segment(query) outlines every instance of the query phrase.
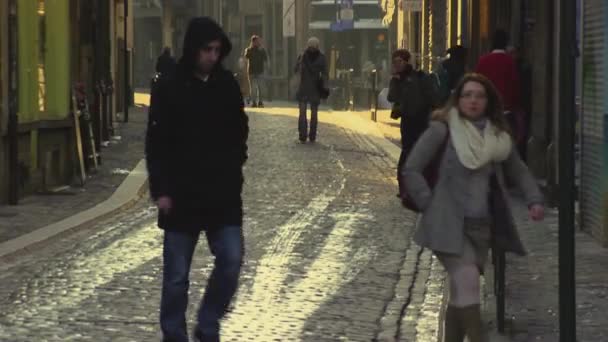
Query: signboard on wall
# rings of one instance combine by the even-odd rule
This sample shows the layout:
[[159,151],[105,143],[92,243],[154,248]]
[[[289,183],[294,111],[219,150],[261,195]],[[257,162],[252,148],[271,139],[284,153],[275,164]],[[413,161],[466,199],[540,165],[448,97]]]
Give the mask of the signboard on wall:
[[296,32],[295,23],[296,19],[295,14],[295,8],[296,10],[295,1],[297,0],[283,0],[283,37],[295,37],[295,30]]
[[330,23],[330,30],[336,32],[348,30],[352,30],[354,27],[354,15],[353,0],[341,0],[338,10],[337,17],[337,21]]
[[353,0],[341,0],[340,5],[340,21],[345,22],[347,22],[347,26],[349,21],[351,23],[354,19],[354,15]]
[[422,0],[403,0],[402,5],[402,7],[404,11],[417,12],[422,12],[422,8],[423,8],[422,4]]

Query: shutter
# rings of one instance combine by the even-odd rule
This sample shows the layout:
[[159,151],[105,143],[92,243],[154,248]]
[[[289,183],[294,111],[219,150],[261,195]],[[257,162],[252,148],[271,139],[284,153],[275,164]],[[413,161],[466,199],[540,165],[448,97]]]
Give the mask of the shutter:
[[607,77],[608,69],[608,42],[608,2],[604,0],[585,0],[583,11],[583,83],[582,140],[581,181],[580,198],[582,225],[585,230],[591,233],[604,244],[608,244],[608,210],[605,203],[608,196],[606,181],[607,160],[605,156],[608,151],[606,127],[608,123],[605,119],[608,112],[608,100],[606,96],[608,89]]

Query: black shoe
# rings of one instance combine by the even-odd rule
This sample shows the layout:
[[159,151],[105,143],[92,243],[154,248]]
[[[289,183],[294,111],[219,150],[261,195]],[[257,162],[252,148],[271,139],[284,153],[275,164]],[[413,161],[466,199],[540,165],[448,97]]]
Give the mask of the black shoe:
[[264,108],[264,106],[263,102],[260,101],[258,104],[259,109],[260,108]]
[[256,103],[255,102],[250,106],[253,108],[257,108],[258,107]]
[[300,143],[305,144],[306,142],[306,138],[304,138],[300,137],[299,139]]
[[220,338],[219,335],[203,335],[197,327],[194,332],[194,337],[195,341],[200,342],[220,342]]
[[309,141],[312,143],[315,143],[316,141],[316,137],[309,137]]

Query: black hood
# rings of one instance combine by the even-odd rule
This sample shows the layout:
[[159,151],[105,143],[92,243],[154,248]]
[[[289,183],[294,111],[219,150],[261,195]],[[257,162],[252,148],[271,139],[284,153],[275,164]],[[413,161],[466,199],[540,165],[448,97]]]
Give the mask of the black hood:
[[198,17],[192,19],[189,23],[184,40],[182,56],[180,60],[180,65],[187,70],[193,70],[195,66],[195,61],[199,50],[211,42],[217,40],[221,40],[221,48],[220,59],[217,66],[219,66],[232,49],[232,45],[228,37],[221,27],[212,19],[208,17]]

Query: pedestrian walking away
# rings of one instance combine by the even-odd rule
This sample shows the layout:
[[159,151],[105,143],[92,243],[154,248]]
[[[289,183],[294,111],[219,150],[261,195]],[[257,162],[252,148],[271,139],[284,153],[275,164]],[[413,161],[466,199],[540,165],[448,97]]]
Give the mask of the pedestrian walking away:
[[[449,302],[445,316],[444,342],[463,342],[465,335],[470,342],[488,341],[483,333],[480,309],[480,280],[490,247],[522,255],[526,253],[513,219],[505,181],[506,176],[513,179],[523,191],[531,219],[542,220],[544,215],[543,197],[532,175],[520,158],[515,148],[508,124],[504,117],[499,95],[489,80],[480,74],[467,74],[458,84],[446,106],[434,113],[429,127],[419,139],[408,158],[403,171],[408,194],[421,212],[414,239],[417,244],[433,251],[447,271],[449,282]],[[424,176],[425,169],[438,155],[440,160],[436,185],[431,189]]]
[[[397,167],[397,177],[399,184],[399,190],[402,186],[401,171],[409,152],[415,143],[428,126],[429,119],[431,111],[437,105],[437,95],[433,86],[431,78],[423,72],[415,70],[410,63],[411,54],[406,50],[402,49],[394,52],[392,56],[393,70],[393,76],[389,85],[389,90],[387,98],[389,102],[393,103],[393,108],[391,116],[395,119],[400,119],[401,147],[401,152]],[[398,196],[401,197],[401,189]]]
[[262,99],[265,94],[265,84],[264,79],[265,67],[268,62],[268,56],[266,50],[263,48],[261,38],[254,34],[251,38],[249,47],[245,51],[245,56],[248,61],[248,70],[250,86],[250,94],[252,103],[252,107],[263,107],[264,105]]
[[451,93],[465,73],[466,65],[467,49],[460,45],[455,45],[448,49],[447,52],[449,58],[440,63],[438,74],[439,80],[439,104],[444,105],[447,101]]
[[[298,126],[300,142],[305,143],[308,138],[310,142],[315,142],[317,137],[318,117],[318,110],[321,100],[327,98],[329,93],[326,87],[328,76],[327,62],[325,56],[320,50],[320,43],[319,39],[315,37],[311,37],[308,41],[306,50],[298,58],[295,70],[301,79],[296,93],[296,97],[299,104],[299,122]],[[310,130],[308,126],[307,110],[308,105],[311,109]]]
[[175,58],[171,54],[171,49],[168,47],[164,47],[162,54],[158,57],[155,70],[159,73],[161,77],[167,77],[167,78],[171,76],[175,70],[176,66],[176,62]]
[[158,226],[164,230],[163,251],[163,275],[160,311],[160,323],[164,341],[188,342],[185,314],[188,302],[189,274],[192,259],[200,234],[204,232],[215,261],[198,313],[194,336],[198,341],[219,341],[220,323],[237,289],[244,249],[242,229],[243,209],[241,194],[244,180],[242,168],[247,158],[248,123],[239,86],[232,73],[225,69],[221,63],[231,50],[231,43],[221,28],[210,18],[195,18],[190,21],[184,38],[183,53],[174,76],[170,79],[162,80],[152,93],[146,142],[146,154],[151,196],[158,206]]
[[504,105],[505,114],[510,125],[517,140],[521,140],[521,129],[517,123],[521,121],[517,116],[523,115],[521,110],[520,99],[521,89],[520,78],[514,58],[506,51],[509,43],[509,36],[507,32],[501,29],[497,29],[493,35],[492,46],[493,50],[488,54],[481,56],[474,71],[487,77],[495,86]]

